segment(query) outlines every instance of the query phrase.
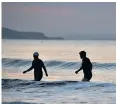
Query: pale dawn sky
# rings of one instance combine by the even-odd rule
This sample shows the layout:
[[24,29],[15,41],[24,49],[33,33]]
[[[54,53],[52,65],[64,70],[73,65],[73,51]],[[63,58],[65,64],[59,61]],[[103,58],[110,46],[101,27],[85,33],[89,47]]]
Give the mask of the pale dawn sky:
[[21,3],[5,2],[3,3],[2,4],[2,27],[5,27],[16,30],[23,31],[43,32],[46,36],[52,36],[57,37],[59,36],[67,38],[77,38],[96,39],[115,39],[116,35],[116,3],[114,2],[107,2],[109,3],[103,2],[97,2],[93,3],[89,2],[82,2],[84,3],[78,2],[68,2],[70,3],[64,2],[65,3],[57,2],[50,2],[42,3],[44,2],[26,3]]

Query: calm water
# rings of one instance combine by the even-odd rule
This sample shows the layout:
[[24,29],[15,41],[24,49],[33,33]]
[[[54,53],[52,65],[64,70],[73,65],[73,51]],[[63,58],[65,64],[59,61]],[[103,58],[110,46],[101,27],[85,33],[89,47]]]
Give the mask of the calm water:
[[[2,96],[3,104],[33,104],[31,103],[40,104],[80,104],[84,103],[89,104],[115,104],[116,97],[115,92],[116,94],[116,87],[115,89],[116,83],[116,42],[114,41],[95,41],[63,40],[9,40],[2,40],[2,92]],[[44,62],[47,68],[49,76],[45,78],[45,72],[43,78],[41,82],[39,82],[33,81],[33,71],[31,71],[25,74],[22,74],[22,70],[23,71],[27,69],[31,66],[31,62],[33,59],[32,55],[35,51],[39,51],[40,57]],[[74,72],[80,67],[81,61],[80,57],[79,56],[79,52],[84,49],[87,53],[87,57],[89,57],[93,64],[93,77],[91,81],[92,82],[78,82],[82,79],[83,75],[81,70],[77,76]]]

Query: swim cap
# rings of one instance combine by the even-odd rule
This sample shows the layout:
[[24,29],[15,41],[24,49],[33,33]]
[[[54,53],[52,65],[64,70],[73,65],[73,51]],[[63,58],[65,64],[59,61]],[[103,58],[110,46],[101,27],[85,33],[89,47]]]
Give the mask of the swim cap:
[[34,56],[39,56],[39,53],[38,52],[34,52],[33,55]]

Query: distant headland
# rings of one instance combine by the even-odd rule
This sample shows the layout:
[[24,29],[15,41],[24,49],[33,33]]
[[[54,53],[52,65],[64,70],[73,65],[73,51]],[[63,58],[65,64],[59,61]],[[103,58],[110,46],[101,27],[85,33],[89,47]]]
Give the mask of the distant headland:
[[30,39],[43,40],[64,40],[64,38],[60,37],[48,37],[43,34],[45,33],[37,32],[24,32],[13,30],[8,28],[2,27],[2,39]]

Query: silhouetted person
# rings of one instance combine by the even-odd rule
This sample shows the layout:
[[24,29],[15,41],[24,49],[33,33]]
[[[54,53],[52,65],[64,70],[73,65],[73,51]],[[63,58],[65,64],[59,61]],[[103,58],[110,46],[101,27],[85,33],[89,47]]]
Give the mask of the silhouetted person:
[[29,71],[33,69],[34,67],[34,80],[36,81],[40,81],[42,79],[43,75],[42,68],[44,69],[46,76],[48,76],[45,65],[44,64],[42,60],[38,58],[39,54],[40,53],[36,52],[33,54],[34,60],[32,62],[32,66],[27,70],[22,72],[24,73],[24,74]]
[[75,71],[76,74],[81,70],[83,69],[84,77],[82,80],[83,81],[90,81],[90,80],[92,77],[92,63],[91,63],[89,58],[86,57],[86,52],[84,51],[82,51],[78,54],[80,54],[80,58],[82,59],[82,64],[79,70]]

